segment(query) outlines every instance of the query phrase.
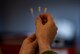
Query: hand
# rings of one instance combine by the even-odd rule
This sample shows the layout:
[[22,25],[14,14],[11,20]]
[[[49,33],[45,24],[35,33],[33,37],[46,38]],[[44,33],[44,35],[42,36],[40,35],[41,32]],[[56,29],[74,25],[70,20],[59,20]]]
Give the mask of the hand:
[[57,25],[56,27],[54,20],[53,22],[53,17],[49,14],[41,14],[41,15],[37,17],[36,22],[36,36],[38,41],[39,47],[40,52],[42,52],[46,50],[51,50],[50,47],[50,45],[54,38],[57,32]]
[[35,50],[36,52],[37,43],[35,34],[33,34],[24,40],[21,48],[19,54],[35,54],[36,53]]

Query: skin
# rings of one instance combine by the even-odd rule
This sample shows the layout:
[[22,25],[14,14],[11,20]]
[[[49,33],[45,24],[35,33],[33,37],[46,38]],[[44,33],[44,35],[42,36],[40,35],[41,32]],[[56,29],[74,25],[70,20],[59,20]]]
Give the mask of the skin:
[[[57,26],[56,26],[54,21],[53,20],[53,16],[52,18],[51,14],[42,14],[39,16],[37,17],[36,22],[36,35],[39,46],[39,52],[40,54],[45,51],[50,50],[51,50],[50,44],[51,44],[57,32]],[[47,21],[44,25],[42,22],[41,15],[43,17],[43,16],[47,18]],[[45,18],[44,21],[46,20]]]
[[31,35],[23,41],[23,43],[20,50],[19,54],[36,54],[36,52],[35,52],[37,47],[37,43],[35,34],[33,34]]
[[[49,50],[49,51],[51,51],[51,47],[50,46],[57,32],[57,26],[55,24],[54,20],[53,20],[53,18],[51,14],[42,14],[40,15],[36,18],[36,31],[35,34],[31,35],[30,37],[27,38],[23,41],[23,44],[22,44],[19,54],[36,54],[35,52],[39,51],[38,54],[40,54],[43,53],[45,51]],[[36,50],[36,47],[38,47],[39,48],[39,50]],[[46,20],[46,19],[48,19]],[[45,17],[46,17],[46,18]],[[45,19],[44,19],[45,18]]]

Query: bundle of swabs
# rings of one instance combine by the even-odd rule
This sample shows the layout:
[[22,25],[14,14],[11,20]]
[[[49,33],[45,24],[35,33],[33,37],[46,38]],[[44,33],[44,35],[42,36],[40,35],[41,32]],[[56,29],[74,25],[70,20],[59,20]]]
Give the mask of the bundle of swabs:
[[[45,16],[44,18],[42,17],[41,16],[43,26],[47,21],[47,18]],[[30,10],[33,18],[34,18],[34,9],[32,7]],[[47,8],[44,8],[43,11],[43,13],[46,13],[47,12]],[[38,7],[38,12],[41,12],[41,7]]]
[[[32,8],[30,8],[30,13],[31,11],[32,17],[36,16],[34,14],[34,9]],[[43,13],[46,13],[47,12],[47,8],[44,8],[43,11]],[[41,12],[41,7],[39,5],[38,10],[38,12]]]

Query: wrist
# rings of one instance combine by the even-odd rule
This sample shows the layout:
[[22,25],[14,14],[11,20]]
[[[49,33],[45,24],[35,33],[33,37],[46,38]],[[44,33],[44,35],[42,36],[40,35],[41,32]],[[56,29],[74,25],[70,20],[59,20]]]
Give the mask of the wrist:
[[37,34],[37,39],[39,44],[42,45],[42,44],[46,45],[50,45],[49,41],[50,41],[47,37],[47,35],[45,35],[39,34],[38,36]]
[[40,54],[43,52],[47,51],[51,51],[51,47],[48,45],[46,45],[42,44],[44,45],[39,45]]

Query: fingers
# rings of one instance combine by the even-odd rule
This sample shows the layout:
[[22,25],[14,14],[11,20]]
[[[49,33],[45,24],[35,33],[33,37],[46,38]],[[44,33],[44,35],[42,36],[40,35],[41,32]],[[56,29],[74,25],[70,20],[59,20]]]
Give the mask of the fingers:
[[53,22],[53,18],[51,14],[42,14],[36,18],[36,27],[42,26],[43,25],[49,22]]
[[54,22],[53,19],[54,17],[50,14],[46,14],[49,16],[47,17],[49,22]]
[[51,14],[41,14],[40,17],[43,18],[47,18],[47,22],[52,22],[53,20],[53,18]]
[[35,48],[37,48],[38,45],[37,40],[35,40],[32,42],[32,46]]
[[42,22],[40,17],[37,17],[36,20],[35,24],[36,22],[36,28],[40,27],[41,25],[42,27]]
[[37,47],[37,41],[34,41],[30,43],[23,43],[20,50],[19,54],[35,54],[36,52],[35,51]]
[[[45,15],[47,15],[48,22],[46,23],[49,23],[55,26],[56,26],[54,19],[54,18],[50,13]],[[56,27],[56,29],[57,29],[57,28]]]
[[47,21],[47,15],[46,14],[42,14],[38,17],[40,17],[43,25],[47,23],[48,19]]
[[35,32],[34,34],[30,35],[27,39],[29,42],[33,42],[36,38]]
[[35,50],[37,46],[37,43],[35,33],[29,36],[29,37],[24,40],[20,50],[20,54],[24,54],[24,52],[28,53],[29,54],[28,50],[29,51],[30,50],[31,52],[29,53],[33,52],[31,50],[34,49]]

